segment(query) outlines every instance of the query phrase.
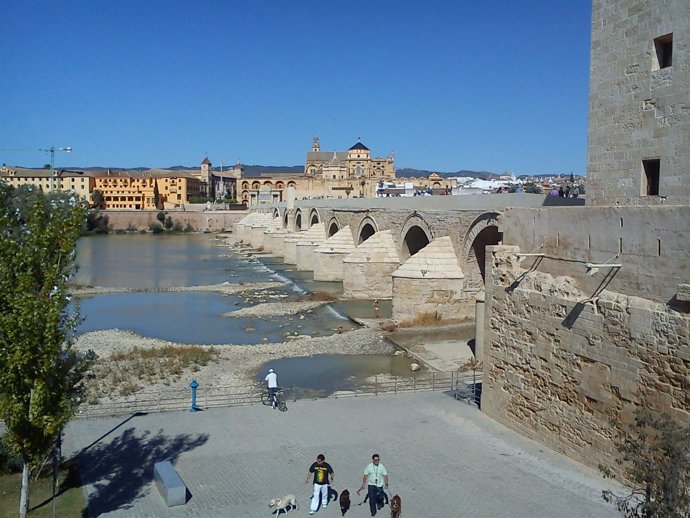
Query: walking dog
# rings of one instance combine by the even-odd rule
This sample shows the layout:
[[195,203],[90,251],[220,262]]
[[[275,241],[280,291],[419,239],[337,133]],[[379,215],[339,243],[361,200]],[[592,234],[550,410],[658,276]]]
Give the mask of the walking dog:
[[273,512],[277,515],[282,513],[281,512],[287,513],[288,509],[286,508],[294,509],[298,508],[296,501],[295,495],[287,495],[277,499],[271,499],[269,502],[269,507],[275,507]]
[[341,491],[339,502],[342,515],[343,517],[348,510],[349,510],[351,502],[350,501],[349,491],[346,488]]
[[396,494],[392,497],[390,503],[391,511],[390,518],[401,518],[401,500],[400,496]]

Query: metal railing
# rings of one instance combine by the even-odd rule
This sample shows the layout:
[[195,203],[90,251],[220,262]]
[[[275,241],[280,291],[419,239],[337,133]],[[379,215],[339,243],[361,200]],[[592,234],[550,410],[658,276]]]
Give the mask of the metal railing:
[[[481,372],[475,371],[451,372],[427,372],[405,377],[391,376],[376,376],[369,380],[360,382],[355,389],[344,387],[325,394],[320,393],[312,394],[302,393],[298,387],[288,388],[285,393],[286,400],[360,397],[364,397],[411,392],[436,391],[447,391],[457,399],[473,404],[478,404],[478,388],[481,383]],[[96,404],[83,403],[79,408],[77,417],[89,417],[125,415],[140,412],[158,412],[191,409],[191,399],[189,390],[167,389],[153,393],[149,392],[137,393],[120,398],[114,401],[103,400]],[[202,409],[217,407],[237,406],[260,403],[260,396],[264,389],[262,385],[201,385],[196,390],[196,407]]]

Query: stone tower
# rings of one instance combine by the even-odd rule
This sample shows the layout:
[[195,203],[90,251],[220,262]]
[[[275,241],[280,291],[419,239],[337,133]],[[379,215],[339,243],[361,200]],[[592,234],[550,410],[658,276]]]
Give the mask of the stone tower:
[[640,1],[623,0],[593,0],[590,79],[588,164],[586,200],[590,205],[620,205],[687,204],[690,200],[690,73],[690,4],[687,0]]
[[201,181],[210,184],[211,180],[212,172],[212,164],[206,155],[204,159],[201,163]]
[[209,197],[214,195],[213,189],[212,174],[212,164],[206,155],[204,159],[201,163],[201,169],[200,180],[202,185],[202,189]]
[[320,150],[320,146],[318,136],[314,136],[313,141],[312,148],[312,152],[319,152]]

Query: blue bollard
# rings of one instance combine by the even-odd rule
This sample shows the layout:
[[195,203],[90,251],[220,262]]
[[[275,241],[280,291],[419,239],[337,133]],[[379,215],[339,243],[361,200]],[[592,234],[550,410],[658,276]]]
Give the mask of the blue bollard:
[[196,399],[196,391],[199,385],[199,384],[196,380],[192,380],[190,384],[191,390],[191,407],[190,412],[197,412]]

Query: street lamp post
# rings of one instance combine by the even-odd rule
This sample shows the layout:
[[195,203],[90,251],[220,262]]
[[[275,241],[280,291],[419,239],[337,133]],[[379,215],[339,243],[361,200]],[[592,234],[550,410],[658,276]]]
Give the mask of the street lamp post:
[[39,148],[40,151],[50,152],[50,192],[52,193],[54,190],[54,154],[56,150],[59,151],[71,152],[73,147],[69,146],[56,148],[52,146],[48,149]]

